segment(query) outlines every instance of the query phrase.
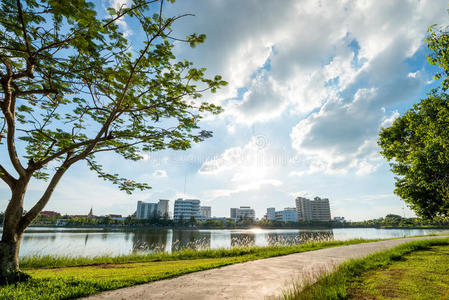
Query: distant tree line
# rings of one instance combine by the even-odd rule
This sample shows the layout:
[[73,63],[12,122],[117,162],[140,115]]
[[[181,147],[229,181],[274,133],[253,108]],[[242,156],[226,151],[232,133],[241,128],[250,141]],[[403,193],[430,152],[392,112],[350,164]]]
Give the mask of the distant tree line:
[[[128,227],[184,227],[206,229],[231,229],[256,227],[269,229],[270,228],[287,228],[291,229],[312,228],[343,228],[347,227],[380,228],[428,228],[449,227],[449,218],[442,218],[426,219],[415,217],[407,218],[394,214],[389,214],[382,218],[373,219],[362,221],[350,222],[346,222],[329,221],[331,222],[315,221],[285,222],[280,221],[264,220],[255,221],[249,218],[245,218],[237,221],[231,218],[223,219],[210,219],[203,221],[196,220],[194,217],[175,223],[172,219],[166,218],[155,217],[148,219],[139,219],[129,216],[122,219],[115,219],[110,216],[98,217],[77,217],[65,215],[66,216],[38,216],[33,224],[36,225],[56,225],[58,220],[60,220],[60,226],[99,227],[107,226]],[[0,211],[0,224],[3,224],[4,213]]]
[[434,227],[449,227],[449,218],[440,217],[436,217],[432,219],[427,219],[415,217],[411,218],[405,218],[399,215],[393,214],[389,214],[383,218],[373,219],[364,221],[356,222],[349,222],[345,224],[348,227],[355,227],[388,228],[411,228]]

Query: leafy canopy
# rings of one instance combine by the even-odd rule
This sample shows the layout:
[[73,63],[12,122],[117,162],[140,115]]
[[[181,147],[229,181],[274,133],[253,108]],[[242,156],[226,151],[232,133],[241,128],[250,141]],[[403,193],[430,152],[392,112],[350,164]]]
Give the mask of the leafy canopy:
[[381,130],[378,142],[382,149],[381,154],[391,161],[392,172],[396,175],[396,186],[395,193],[407,202],[418,215],[429,218],[440,216],[449,216],[449,132],[448,128],[449,122],[449,95],[435,90],[419,103],[415,105],[401,117],[395,120],[392,126]]
[[[176,20],[190,15],[166,17],[162,14],[164,1],[134,0],[129,7],[109,8],[103,14],[103,9],[83,0],[62,1],[50,0],[2,0],[0,18],[0,73],[2,88],[0,100],[3,115],[0,120],[0,142],[6,144],[12,164],[20,176],[33,176],[40,179],[50,179],[51,172],[49,165],[62,172],[76,162],[84,159],[101,178],[111,181],[127,192],[150,187],[146,184],[141,184],[104,171],[95,158],[99,152],[112,151],[127,159],[141,160],[140,152],[166,149],[187,150],[193,142],[200,142],[212,135],[210,131],[200,130],[198,123],[205,113],[221,113],[221,107],[198,100],[204,91],[214,91],[227,83],[218,75],[210,79],[205,77],[205,68],[194,68],[192,61],[177,60],[173,52],[174,43],[188,43],[192,48],[206,40],[204,34],[193,34],[183,39],[171,36],[172,26]],[[131,42],[118,24],[125,16],[127,21],[134,23],[133,34],[137,41]],[[15,144],[18,140],[23,146],[28,164],[24,166],[16,152]],[[11,173],[1,166],[0,175],[10,186],[13,181]]]
[[427,60],[433,65],[437,65],[441,70],[433,77],[442,82],[442,90],[432,90],[425,99],[415,105],[401,117],[395,120],[391,127],[381,129],[378,143],[382,149],[381,154],[391,162],[392,171],[396,176],[396,186],[395,193],[405,200],[418,215],[428,218],[443,217],[449,217],[449,95],[445,92],[449,87],[449,36],[448,27],[439,27],[435,25],[429,28],[427,39],[427,45],[431,52]]

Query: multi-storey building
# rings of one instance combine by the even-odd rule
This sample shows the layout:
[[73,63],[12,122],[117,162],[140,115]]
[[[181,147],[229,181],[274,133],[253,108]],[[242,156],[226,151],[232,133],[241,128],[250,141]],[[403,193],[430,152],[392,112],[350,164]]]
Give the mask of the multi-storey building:
[[266,213],[267,220],[272,221],[276,220],[276,216],[275,212],[276,214],[275,208],[267,208],[267,215]]
[[237,219],[237,214],[238,208],[231,208],[230,211],[230,218],[233,219]]
[[298,214],[296,210],[296,208],[285,208],[284,210],[275,212],[275,220],[281,222],[298,222]]
[[206,220],[211,219],[211,207],[209,206],[200,206],[200,212],[202,219],[202,220]]
[[138,201],[137,205],[136,218],[139,219],[165,218],[169,218],[169,200],[166,200],[160,199],[158,203],[146,203],[142,201]]
[[230,210],[231,218],[235,220],[239,220],[246,219],[246,218],[254,220],[255,218],[255,211],[248,206],[240,206],[240,208],[231,208]]
[[156,218],[157,216],[157,203],[146,203],[142,201],[138,201],[137,204],[136,218],[139,219],[147,219]]
[[193,217],[197,220],[201,220],[200,205],[200,200],[194,199],[188,199],[184,200],[180,198],[180,199],[175,200],[174,209],[174,217],[173,215],[174,222],[187,221],[191,219]]
[[330,221],[331,219],[329,201],[327,198],[323,198],[315,197],[313,201],[306,198],[300,197],[296,197],[296,208],[298,216],[298,220],[311,221]]
[[158,203],[157,209],[158,213],[158,214],[161,218],[168,219],[169,217],[169,200],[164,199],[160,199]]

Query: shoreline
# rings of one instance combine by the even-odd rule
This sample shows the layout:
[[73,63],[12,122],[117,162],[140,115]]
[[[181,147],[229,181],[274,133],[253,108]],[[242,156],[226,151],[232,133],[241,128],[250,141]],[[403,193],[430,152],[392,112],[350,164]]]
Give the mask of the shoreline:
[[[311,230],[321,230],[344,229],[383,229],[387,230],[392,229],[408,229],[412,230],[417,229],[449,229],[449,226],[414,226],[410,227],[394,226],[331,226],[327,227],[323,226],[303,226],[305,225],[284,227],[274,226],[261,226],[257,225],[232,227],[218,227],[196,226],[138,226],[112,225],[104,225],[104,224],[96,226],[90,225],[86,226],[80,225],[68,225],[60,226],[45,224],[33,224],[28,227],[31,228],[42,227],[49,228],[86,229],[110,230],[112,231],[121,230],[125,231],[144,230],[158,230],[162,229],[165,230],[169,229],[178,230],[244,230],[258,229],[279,230],[298,230],[302,229]],[[2,231],[2,227],[0,227],[0,231]]]

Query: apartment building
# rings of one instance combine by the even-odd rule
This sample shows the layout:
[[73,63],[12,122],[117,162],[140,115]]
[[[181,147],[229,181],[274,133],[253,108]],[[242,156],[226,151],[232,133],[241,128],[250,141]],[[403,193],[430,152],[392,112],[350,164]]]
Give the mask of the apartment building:
[[298,214],[296,210],[296,208],[285,208],[284,210],[275,212],[275,220],[281,222],[298,222]]
[[230,217],[235,220],[237,221],[240,220],[247,218],[254,220],[255,218],[255,211],[248,206],[240,206],[240,208],[231,208],[230,211]]
[[175,200],[174,207],[174,217],[173,215],[174,222],[187,221],[191,219],[191,217],[193,217],[197,220],[201,220],[200,201],[201,200],[195,199],[187,199],[183,200],[182,198]]
[[200,212],[202,220],[206,220],[211,219],[211,206],[200,206]]
[[326,198],[315,197],[314,200],[312,200],[302,197],[296,197],[296,207],[298,218],[298,220],[303,221],[330,221],[331,219],[329,200]]

